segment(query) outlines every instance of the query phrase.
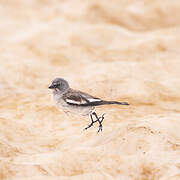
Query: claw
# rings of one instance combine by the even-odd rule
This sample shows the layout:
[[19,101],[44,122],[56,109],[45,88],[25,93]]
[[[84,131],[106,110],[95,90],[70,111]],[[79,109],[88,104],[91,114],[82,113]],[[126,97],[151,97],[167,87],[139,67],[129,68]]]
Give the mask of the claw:
[[101,133],[103,129],[102,125],[103,124],[99,125],[99,130],[98,128],[97,135],[101,130]]
[[83,129],[86,130],[92,126],[93,126],[94,122],[93,122],[90,124],[85,128]]
[[[101,130],[101,133],[103,129],[102,122],[103,122],[105,113],[99,118],[98,117],[99,122],[98,120],[99,124],[99,128],[97,132],[97,135]],[[100,121],[100,119],[101,119],[101,120]]]

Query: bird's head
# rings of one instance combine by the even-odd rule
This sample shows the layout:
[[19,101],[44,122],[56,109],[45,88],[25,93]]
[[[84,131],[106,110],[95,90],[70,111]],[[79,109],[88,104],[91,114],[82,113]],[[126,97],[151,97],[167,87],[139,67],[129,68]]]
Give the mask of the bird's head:
[[56,91],[61,91],[62,92],[66,91],[69,87],[69,85],[67,81],[62,78],[57,78],[53,80],[51,86],[50,84],[49,89],[52,89]]

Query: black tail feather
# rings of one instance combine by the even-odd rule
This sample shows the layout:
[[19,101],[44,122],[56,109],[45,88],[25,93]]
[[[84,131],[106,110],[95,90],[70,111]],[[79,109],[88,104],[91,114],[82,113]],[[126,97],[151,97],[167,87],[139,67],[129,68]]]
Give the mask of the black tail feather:
[[104,100],[100,101],[90,102],[86,104],[82,104],[79,106],[94,106],[105,105],[112,104],[125,105],[129,105],[129,103],[128,102],[124,102],[112,101],[102,101]]
[[114,104],[125,105],[129,105],[129,103],[128,102],[124,102],[112,101],[104,101],[106,105],[107,104]]

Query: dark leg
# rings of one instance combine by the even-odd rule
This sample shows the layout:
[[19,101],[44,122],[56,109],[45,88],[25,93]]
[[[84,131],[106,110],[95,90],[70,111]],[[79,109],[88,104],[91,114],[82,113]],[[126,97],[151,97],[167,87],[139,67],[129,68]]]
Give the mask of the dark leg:
[[99,128],[97,132],[98,134],[101,130],[102,131],[103,128],[102,123],[104,119],[104,115],[106,114],[104,114],[100,117],[98,118],[97,114],[95,112],[91,113],[94,115],[99,123]]
[[90,114],[91,121],[91,125],[90,123],[86,128],[83,129],[86,130],[92,126],[94,126],[92,125],[98,121],[98,118],[95,122],[93,119],[92,114]]
[[[92,123],[88,125],[84,130],[86,130],[92,126],[93,126],[94,123],[99,122],[99,128],[97,132],[98,134],[101,130],[102,132],[103,126],[102,128],[102,123],[104,119],[104,115],[106,114],[104,114],[100,117],[99,118],[95,112],[94,111],[91,115],[90,113],[91,122]],[[92,115],[94,115],[96,119],[94,122]]]

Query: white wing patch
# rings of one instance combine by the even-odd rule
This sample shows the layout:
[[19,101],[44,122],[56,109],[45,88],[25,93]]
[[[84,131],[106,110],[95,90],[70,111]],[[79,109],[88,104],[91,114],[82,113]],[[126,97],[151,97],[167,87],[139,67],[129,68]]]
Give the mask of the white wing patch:
[[102,100],[97,98],[89,97],[81,96],[84,98],[80,98],[78,101],[78,97],[76,101],[76,99],[67,98],[66,101],[66,102],[70,104],[79,105],[83,104],[84,105],[89,103],[98,102],[102,101]]
[[94,99],[87,99],[91,102],[96,102],[103,101],[101,99],[97,99],[93,98]]
[[66,99],[67,104],[68,103],[75,104],[81,104],[81,102],[70,99]]
[[82,102],[73,100],[71,99],[66,99],[66,101],[67,103],[80,105],[81,104],[86,104],[88,102],[84,101]]

